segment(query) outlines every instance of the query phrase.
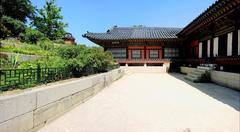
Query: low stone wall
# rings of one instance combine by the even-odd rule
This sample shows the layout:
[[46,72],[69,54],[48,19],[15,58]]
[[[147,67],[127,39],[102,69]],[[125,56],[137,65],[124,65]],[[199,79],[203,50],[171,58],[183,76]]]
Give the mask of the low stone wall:
[[18,56],[19,61],[23,61],[36,60],[42,58],[42,56],[34,55],[30,55],[15,53],[1,52],[0,53],[0,58],[10,59],[12,55],[13,56]]
[[21,132],[34,131],[40,128],[50,121],[61,115],[65,112],[73,108],[79,104],[84,102],[97,93],[103,88],[118,79],[122,77],[124,73],[124,68],[118,68],[120,69],[113,70],[106,73],[99,74],[94,76],[87,77],[61,83],[55,85],[38,88],[33,89],[19,94],[13,95],[0,96],[0,132]]
[[167,72],[165,67],[161,66],[129,66],[125,67],[126,72],[139,73],[165,73]]
[[[210,70],[210,77],[211,81],[219,85],[235,89],[240,90],[240,74],[235,73],[225,72],[220,71]],[[185,74],[189,74],[190,73],[195,69],[197,68],[184,67],[180,67],[180,72]]]
[[210,70],[210,75],[211,81],[220,85],[235,89],[240,90],[240,74],[227,72],[218,71],[212,70],[211,72]]
[[180,72],[184,74],[188,74],[192,72],[194,72],[192,71],[196,69],[197,68],[185,67],[180,67]]

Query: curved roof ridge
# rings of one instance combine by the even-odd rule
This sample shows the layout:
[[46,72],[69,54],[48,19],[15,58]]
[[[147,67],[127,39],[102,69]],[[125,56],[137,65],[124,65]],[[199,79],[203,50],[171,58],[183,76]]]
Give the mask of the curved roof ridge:
[[114,27],[113,29],[109,30],[105,33],[87,33],[82,36],[85,37],[94,39],[107,40],[118,40],[135,39],[168,39],[177,38],[176,34],[180,32],[182,29],[183,28],[179,28],[171,27],[173,28],[163,27]]

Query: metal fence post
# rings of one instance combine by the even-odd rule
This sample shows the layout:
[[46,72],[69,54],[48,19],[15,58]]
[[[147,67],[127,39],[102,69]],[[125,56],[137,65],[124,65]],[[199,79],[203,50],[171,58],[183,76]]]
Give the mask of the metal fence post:
[[41,81],[41,69],[39,64],[37,64],[37,83],[40,83]]

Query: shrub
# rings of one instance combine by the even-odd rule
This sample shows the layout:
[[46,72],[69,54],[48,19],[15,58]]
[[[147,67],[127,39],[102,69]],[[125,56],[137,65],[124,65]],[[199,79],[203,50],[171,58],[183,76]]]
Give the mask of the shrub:
[[1,26],[0,26],[2,30],[0,31],[4,33],[0,36],[2,38],[4,38],[8,36],[12,36],[16,37],[22,32],[24,32],[25,28],[25,27],[24,23],[16,19],[14,19],[8,16],[2,16],[0,20]]
[[0,38],[6,38],[6,37],[11,35],[11,31],[4,26],[1,20],[0,21]]
[[54,44],[51,40],[47,39],[46,39],[39,41],[37,44],[44,50],[53,51],[54,49]]
[[75,46],[68,46],[62,47],[58,49],[58,54],[62,57],[68,59],[76,58],[78,55],[84,52],[85,49],[86,51],[86,46],[82,45],[79,45]]
[[42,68],[64,68],[68,67],[68,63],[67,60],[63,59],[60,57],[45,57],[43,58],[42,58],[38,60],[34,60],[23,62],[17,67],[20,68],[37,68],[38,63]]
[[3,68],[12,68],[12,64],[11,63],[8,59],[4,58],[0,58],[0,69]]
[[30,28],[26,28],[25,32],[24,33],[20,33],[20,35],[19,35],[22,41],[35,44],[38,42],[36,41],[42,40],[44,38],[44,34],[35,29]]
[[57,44],[65,44],[64,40],[62,39],[59,39],[52,41]]
[[[48,56],[43,58],[39,60],[24,62],[20,64],[19,68],[36,68],[38,63],[39,64],[43,67],[49,67],[47,68],[54,67],[60,67],[69,68],[72,72],[75,77],[79,77],[83,75],[88,75],[101,72],[104,72],[118,67],[118,66],[114,61],[112,56],[110,52],[104,52],[103,48],[95,47],[87,47],[83,45],[79,45],[77,46],[68,46],[60,47],[57,51],[57,56]],[[47,43],[42,43],[45,44]]]
[[95,47],[92,47],[88,48],[83,52],[77,56],[77,59],[82,61],[84,65],[83,69],[83,73],[88,74],[86,75],[100,72],[104,72],[107,71],[108,67],[114,63],[113,57],[112,57],[111,53],[107,52],[104,52],[103,48]]

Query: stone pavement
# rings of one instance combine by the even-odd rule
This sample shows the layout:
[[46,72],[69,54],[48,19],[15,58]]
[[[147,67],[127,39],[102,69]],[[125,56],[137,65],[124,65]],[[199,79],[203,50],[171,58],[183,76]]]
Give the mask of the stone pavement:
[[239,132],[240,130],[240,92],[239,92],[210,83],[204,83],[194,84],[183,79],[183,75],[177,74],[170,74],[160,73],[156,74],[152,73],[130,73],[103,90],[97,95],[86,102],[80,105],[44,127],[38,131],[41,132]]

